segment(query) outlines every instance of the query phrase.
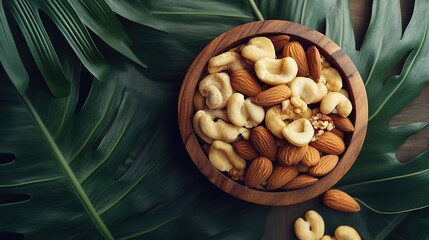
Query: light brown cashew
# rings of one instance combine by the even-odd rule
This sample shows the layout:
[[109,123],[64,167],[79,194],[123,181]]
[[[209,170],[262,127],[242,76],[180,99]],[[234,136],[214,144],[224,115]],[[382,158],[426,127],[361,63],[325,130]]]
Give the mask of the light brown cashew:
[[307,111],[308,107],[306,102],[299,97],[293,97],[290,99],[291,105],[292,105],[294,109],[293,111],[298,114],[300,114]]
[[239,53],[233,52],[226,52],[211,58],[208,63],[208,71],[210,74],[224,71],[228,71],[232,72],[237,70],[244,69],[242,59]]
[[199,91],[203,97],[206,97],[206,105],[211,109],[221,109],[225,107],[229,98],[233,93],[232,87],[230,83],[230,76],[226,73],[214,73],[207,76],[200,82],[199,87]]
[[[288,122],[287,119],[289,119],[290,115],[284,113],[280,105],[276,105],[272,107],[266,112],[265,120],[265,124],[268,130],[277,137],[281,139],[285,138],[284,137],[282,133],[283,128],[287,126]],[[291,115],[292,113],[294,117],[296,114],[291,111]]]
[[211,144],[209,152],[209,159],[212,164],[220,171],[224,171],[232,174],[236,177],[235,181],[239,179],[241,173],[241,177],[244,177],[244,170],[246,166],[245,160],[236,154],[232,146],[232,145],[219,140],[216,140]]
[[299,147],[302,147],[308,144],[311,140],[314,134],[314,130],[311,123],[308,119],[304,118],[300,118],[300,119],[295,120],[285,127],[283,128],[282,133],[285,138],[292,144]]
[[308,104],[320,102],[323,97],[328,93],[328,90],[326,86],[322,83],[315,83],[312,79],[305,77],[296,77],[290,84],[291,93],[291,97],[298,97],[300,98]]
[[353,227],[347,226],[340,226],[336,228],[335,233],[335,240],[361,240],[361,238],[358,233]]
[[296,62],[293,58],[288,57],[281,59],[263,58],[257,61],[254,66],[256,74],[260,80],[268,84],[272,85],[276,85],[285,84],[293,80],[296,76],[298,71],[298,67]]
[[218,110],[219,109],[214,110],[206,108],[204,109],[203,109],[207,115],[210,115],[214,120],[221,119],[227,123],[230,123],[230,119],[229,121],[227,114],[226,109]]
[[263,107],[256,105],[251,102],[251,98],[244,99],[244,95],[240,93],[235,93],[228,99],[227,109],[227,113],[230,121],[235,125],[239,127],[244,127],[248,128],[255,127],[263,121],[265,114]]
[[351,101],[346,97],[342,94],[338,92],[329,92],[322,100],[320,106],[320,110],[323,114],[327,114],[332,113],[338,114],[343,117],[347,117],[351,112],[353,107]]
[[347,90],[343,88],[338,92],[340,93],[347,97],[349,100],[350,98],[350,96]]
[[193,121],[194,130],[201,139],[208,143],[212,143],[215,140],[221,140],[225,142],[232,142],[236,140],[240,134],[245,139],[249,139],[250,132],[247,128],[238,127],[232,124],[227,123],[220,119],[215,121],[213,116],[210,115],[203,110],[199,110],[194,116]]
[[335,68],[329,67],[322,69],[322,75],[326,80],[326,86],[329,91],[335,91],[335,92],[339,91],[342,87],[342,80],[341,76],[338,71]]
[[275,59],[276,55],[275,56],[275,51],[272,41],[265,37],[255,37],[251,39],[250,39],[246,46],[243,47],[241,52],[244,58],[245,58],[253,62],[256,62],[261,59],[267,57],[273,59]]
[[295,222],[295,234],[298,239],[303,240],[319,240],[324,234],[325,228],[323,219],[316,211],[312,210],[309,210],[305,215],[305,220],[302,218],[298,218]]

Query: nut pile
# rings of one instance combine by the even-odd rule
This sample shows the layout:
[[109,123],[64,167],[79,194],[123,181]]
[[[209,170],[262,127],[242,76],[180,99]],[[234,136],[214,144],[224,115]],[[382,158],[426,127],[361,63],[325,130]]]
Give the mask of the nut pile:
[[354,126],[348,117],[352,111],[352,105],[347,92],[343,87],[343,81],[340,73],[321,56],[317,47],[311,46],[305,48],[298,42],[286,35],[276,35],[267,37],[254,37],[247,42],[209,60],[207,69],[208,73],[200,82],[194,96],[194,111],[193,124],[196,134],[204,141],[203,148],[216,169],[227,173],[231,179],[241,182],[247,187],[267,191],[279,189],[285,191],[306,187],[316,182],[335,168],[346,147],[343,140],[344,132],[354,131]]
[[323,219],[315,210],[309,210],[305,215],[305,219],[299,217],[295,222],[294,226],[295,232],[296,237],[300,240],[334,240],[332,239],[339,240],[362,240],[359,234],[353,227],[345,225],[338,226],[335,231],[333,236],[325,235],[325,224]]

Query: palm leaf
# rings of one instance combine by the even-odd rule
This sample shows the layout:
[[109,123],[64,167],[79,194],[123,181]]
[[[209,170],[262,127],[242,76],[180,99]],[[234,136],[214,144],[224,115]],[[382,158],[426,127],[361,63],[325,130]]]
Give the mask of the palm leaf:
[[[0,91],[0,132],[0,172],[0,212],[0,232],[5,236],[23,235],[30,239],[63,238],[176,239],[260,239],[263,233],[265,217],[269,208],[250,204],[231,198],[210,184],[197,171],[187,156],[180,141],[175,115],[177,94],[183,75],[197,53],[212,39],[222,32],[240,24],[258,19],[283,19],[297,21],[324,32],[338,43],[352,57],[366,83],[370,106],[370,118],[367,141],[355,165],[338,186],[350,193],[363,203],[363,210],[358,214],[341,214],[323,207],[317,199],[301,205],[272,209],[267,219],[266,239],[292,238],[291,229],[283,224],[292,222],[297,215],[310,208],[316,209],[326,216],[328,231],[332,232],[335,226],[346,223],[356,227],[365,239],[393,239],[421,237],[423,233],[410,231],[410,226],[427,226],[426,209],[415,211],[428,205],[427,193],[424,187],[428,182],[427,151],[406,164],[399,164],[393,153],[410,136],[424,127],[425,122],[392,127],[389,122],[393,115],[406,106],[419,92],[429,75],[425,62],[428,52],[427,31],[423,31],[429,22],[424,15],[429,6],[428,1],[417,1],[411,21],[402,35],[401,30],[399,1],[374,0],[372,19],[362,47],[356,50],[347,1],[334,0],[318,1],[230,1],[222,0],[190,1],[149,0],[133,2],[96,1],[101,5],[100,9],[86,1],[70,1],[82,22],[110,45],[106,38],[129,36],[132,42],[129,59],[147,62],[148,69],[142,69],[128,62],[110,68],[103,83],[91,79],[85,71],[79,68],[82,58],[76,59],[69,47],[63,46],[60,69],[71,82],[71,94],[65,98],[53,99],[38,73],[31,71],[30,89],[22,96],[22,85],[2,79]],[[101,16],[113,16],[106,7],[107,3],[115,12],[135,23],[122,19],[125,32],[121,32],[119,23],[112,20],[112,32],[107,31],[109,21],[100,21]],[[401,74],[385,79],[389,71],[404,57],[406,60]],[[115,48],[118,52],[110,51],[108,55],[115,59],[127,54]],[[73,48],[66,34],[67,29],[61,30],[61,19],[57,19],[57,25]],[[142,5],[143,9],[126,12],[134,6]],[[66,11],[67,5],[51,11]],[[37,13],[26,13],[19,17],[26,18]],[[91,82],[89,94],[85,91],[87,82]],[[10,79],[12,70],[6,70]],[[40,48],[49,53],[50,48]],[[382,51],[389,47],[393,51]]]

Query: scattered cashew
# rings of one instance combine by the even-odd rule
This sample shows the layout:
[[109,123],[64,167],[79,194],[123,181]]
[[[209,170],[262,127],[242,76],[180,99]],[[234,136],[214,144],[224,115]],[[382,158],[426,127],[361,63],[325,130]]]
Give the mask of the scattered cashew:
[[328,235],[323,236],[320,240],[336,240],[335,237],[332,237]]
[[226,122],[229,123],[230,123],[230,120],[228,118],[227,113],[225,109],[220,110],[216,109],[215,110],[204,108],[206,109],[203,109],[208,116],[209,114],[212,118],[213,119],[221,119]]
[[342,94],[338,92],[330,92],[323,98],[320,104],[320,110],[323,114],[327,114],[332,113],[338,114],[343,117],[346,117],[351,113],[352,109],[352,104],[350,100],[347,97]]
[[230,121],[235,125],[239,127],[243,127],[250,128],[256,126],[263,121],[265,114],[263,107],[255,105],[251,102],[251,98],[244,99],[244,95],[240,93],[235,93],[228,99],[227,109],[227,113]]
[[244,176],[244,170],[246,166],[245,160],[238,156],[231,145],[222,141],[216,140],[211,144],[209,152],[209,159],[212,164],[220,171],[225,171],[230,173],[234,175],[237,179]]
[[322,83],[315,83],[312,79],[305,77],[296,77],[290,84],[291,94],[292,98],[294,97],[298,97],[300,98],[308,104],[319,102],[320,102],[323,97],[328,93],[328,90],[326,86]]
[[203,110],[199,110],[194,116],[193,121],[194,129],[197,134],[207,143],[211,143],[215,140],[221,140],[225,142],[232,142],[237,139],[240,134],[244,137],[242,138],[249,139],[250,132],[247,128],[238,127],[232,124],[227,123],[220,119],[216,121],[214,120],[213,116],[209,115]]
[[326,86],[329,91],[335,91],[335,92],[339,91],[342,87],[342,80],[341,76],[337,70],[331,67],[327,67],[322,69],[322,75],[326,80]]
[[268,84],[273,85],[278,85],[287,83],[293,80],[296,76],[298,71],[298,67],[296,62],[293,58],[288,57],[281,59],[263,58],[257,61],[254,66],[256,74],[260,80]]
[[303,240],[319,240],[324,234],[324,228],[325,228],[323,219],[316,211],[312,210],[309,210],[305,215],[305,220],[302,218],[298,218],[295,222],[295,233],[298,239]]
[[250,39],[247,45],[243,47],[241,52],[244,58],[245,58],[253,62],[256,62],[261,59],[267,57],[273,59],[275,59],[276,55],[275,54],[275,50],[273,44],[269,38],[265,37],[255,37],[251,39]]
[[232,87],[230,83],[230,76],[226,73],[215,73],[207,76],[200,82],[199,87],[199,91],[203,97],[206,97],[206,105],[211,109],[221,109],[225,107],[230,96],[232,95],[233,91]]
[[290,124],[283,128],[282,133],[285,138],[292,144],[299,147],[302,147],[308,144],[311,140],[314,134],[314,130],[311,123],[308,119],[304,118],[300,118],[290,123]]
[[232,72],[236,70],[244,69],[244,68],[240,54],[236,52],[226,52],[211,58],[208,63],[208,71],[210,74],[225,71],[230,71]]
[[336,228],[335,233],[335,240],[361,240],[361,238],[356,230],[352,227],[343,225]]

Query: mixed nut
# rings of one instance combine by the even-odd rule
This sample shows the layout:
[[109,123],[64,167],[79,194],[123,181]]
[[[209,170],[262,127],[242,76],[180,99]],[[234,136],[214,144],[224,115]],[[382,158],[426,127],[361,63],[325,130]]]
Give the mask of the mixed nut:
[[306,187],[316,182],[335,168],[346,147],[343,137],[345,132],[350,132],[355,129],[349,117],[353,108],[346,89],[343,88],[343,81],[339,72],[327,62],[316,46],[303,47],[301,43],[286,35],[265,36],[251,38],[248,42],[210,59],[207,68],[208,73],[200,82],[194,96],[194,111],[193,124],[196,134],[205,142],[203,146],[210,161],[218,171],[226,172],[233,180],[243,182],[245,186],[265,191],[280,190],[286,191]]

